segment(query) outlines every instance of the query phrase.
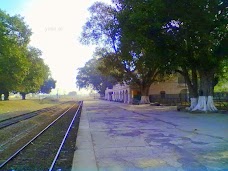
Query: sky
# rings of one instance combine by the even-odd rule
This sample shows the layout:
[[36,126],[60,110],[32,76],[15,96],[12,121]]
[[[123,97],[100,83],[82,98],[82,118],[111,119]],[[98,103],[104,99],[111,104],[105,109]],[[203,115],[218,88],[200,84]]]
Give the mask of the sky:
[[[77,68],[82,67],[92,56],[95,46],[90,46],[80,45],[79,38],[82,31],[82,27],[89,16],[88,8],[97,0],[0,0],[0,8],[11,15],[19,14],[24,17],[26,24],[32,29],[33,35],[32,34],[30,45],[40,49],[43,52],[42,57],[51,70],[52,77],[57,81],[57,86],[53,93],[58,90],[60,92],[66,93],[70,91],[78,91],[75,82],[76,82]],[[111,0],[98,0],[109,4]]]

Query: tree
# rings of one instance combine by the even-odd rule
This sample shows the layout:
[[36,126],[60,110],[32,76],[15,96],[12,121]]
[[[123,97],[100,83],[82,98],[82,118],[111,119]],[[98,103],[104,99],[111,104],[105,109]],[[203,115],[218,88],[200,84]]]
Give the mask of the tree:
[[76,91],[72,91],[68,93],[68,97],[69,96],[75,97],[77,94],[77,92]]
[[47,80],[50,74],[49,72],[49,68],[44,62],[42,58],[40,58],[41,54],[41,52],[39,49],[32,47],[30,47],[27,52],[27,59],[29,63],[29,67],[26,73],[24,78],[20,84],[19,84],[17,89],[20,93],[22,95],[22,99],[25,100],[26,94],[31,93],[35,93],[39,91],[45,80]]
[[0,94],[4,94],[4,100],[8,100],[8,98],[9,92],[15,90],[18,85],[24,78],[24,76],[28,68],[28,63],[22,51],[23,50],[18,49],[18,47],[12,45],[7,55],[7,57],[5,56],[1,56],[0,61],[2,67],[3,65],[0,75],[0,84],[1,90]]
[[97,67],[98,67],[99,60],[95,58],[93,58],[86,63],[84,67],[78,69],[78,73],[76,79],[77,80],[76,83],[79,88],[86,88],[91,87],[98,92],[101,96],[105,94],[105,89],[108,87],[112,87],[113,84],[117,82],[111,77],[110,76],[106,76],[99,71]]
[[119,83],[137,86],[141,91],[141,103],[149,103],[149,89],[151,84],[156,81],[162,81],[161,75],[161,71],[159,68],[159,64],[155,62],[153,64],[152,62],[146,60],[150,58],[148,57],[147,57],[145,51],[143,55],[134,53],[134,55],[129,52],[131,51],[127,51],[130,53],[127,55],[120,54],[114,53],[104,53],[102,57],[102,62],[104,62],[100,64],[98,68],[101,72],[111,76],[116,79]]
[[[147,74],[148,71],[155,71],[159,70],[161,74],[175,70],[184,76],[188,86],[192,98],[196,103],[196,99],[199,95],[198,105],[193,103],[190,108],[194,110],[212,111],[216,109],[213,103],[213,95],[214,87],[223,67],[222,63],[227,59],[227,50],[228,14],[227,1],[223,0],[213,0],[209,1],[201,0],[184,1],[166,0],[141,1],[129,0],[113,0],[115,5],[109,6],[112,12],[107,15],[104,11],[109,8],[104,5],[100,5],[98,10],[91,8],[96,18],[91,17],[90,21],[94,21],[95,24],[90,24],[85,26],[84,31],[91,33],[85,34],[84,39],[89,42],[93,42],[99,43],[109,39],[115,41],[106,41],[115,45],[112,50],[107,48],[109,52],[106,57],[110,56],[118,59],[120,68],[119,72],[123,72],[122,76],[130,75],[132,82],[136,76],[140,80],[140,87],[146,87],[150,83],[144,80],[156,74]],[[97,30],[99,30],[99,34],[95,34]]]
[[[197,85],[194,91],[199,90],[199,95],[198,104],[193,105],[189,108],[193,110],[212,111],[217,111],[213,103],[213,97],[214,87],[224,66],[222,64],[227,58],[227,48],[225,47],[227,44],[228,30],[227,26],[228,20],[227,12],[228,14],[227,2],[222,0],[213,0],[209,1],[199,0],[194,0],[192,1],[179,1],[174,3],[174,1],[165,1],[167,10],[166,12],[170,19],[171,20],[167,22],[175,21],[179,25],[175,29],[171,29],[173,34],[173,40],[178,44],[175,49],[170,49],[171,51],[175,51],[175,53],[179,53],[178,57],[179,57],[177,64],[182,68],[182,74],[185,74],[186,77],[190,70],[194,71],[195,78],[197,73],[199,79],[199,88]],[[188,86],[190,91],[192,86]],[[183,68],[188,70],[184,72]],[[179,41],[175,41],[176,38]]]
[[32,33],[28,26],[25,23],[23,18],[19,15],[11,16],[0,10],[0,38],[1,42],[0,47],[0,62],[1,66],[0,71],[0,95],[4,94],[5,100],[8,100],[9,92],[12,91],[17,91],[21,93],[23,100],[27,93],[35,92],[39,91],[39,88],[48,77],[49,75],[49,68],[40,57],[41,55],[41,51],[33,47],[28,47]]
[[86,44],[90,44],[90,43],[98,45],[98,44],[112,51],[117,51],[118,46],[119,34],[118,19],[117,21],[116,16],[117,12],[116,9],[111,6],[101,2],[95,2],[89,9],[89,11],[91,15],[90,17],[83,27],[83,31],[81,34],[81,43]]
[[56,81],[52,78],[47,78],[49,79],[45,80],[43,84],[40,88],[40,92],[43,93],[49,94],[53,88],[54,90],[56,86]]
[[140,88],[142,97],[141,98],[141,103],[149,103],[149,89],[152,83],[158,81],[162,81],[165,75],[167,68],[167,62],[162,61],[161,58],[158,47],[161,46],[160,44],[162,25],[160,11],[156,7],[160,5],[157,1],[123,1],[119,2],[115,1],[118,5],[118,13],[117,17],[119,25],[121,31],[120,35],[120,44],[119,46],[122,54],[121,58],[125,64],[126,59],[130,64],[130,68],[134,68],[133,73],[137,75],[132,77],[131,84],[136,84]]
[[[129,33],[125,31],[124,35],[129,35],[134,33],[135,39],[143,43],[145,43],[143,47],[151,47],[150,40],[154,43],[155,48],[164,64],[170,69],[176,70],[184,76],[188,85],[191,96],[195,99],[198,95],[198,90],[200,88],[198,104],[190,106],[194,110],[212,111],[216,109],[213,103],[213,88],[220,73],[223,68],[221,67],[224,60],[227,60],[227,25],[228,21],[227,1],[221,0],[213,0],[209,1],[199,0],[186,1],[162,0],[147,1],[119,0],[113,0],[117,5],[124,22],[125,21],[131,21],[128,27],[131,29]],[[130,32],[137,29],[137,32]]]
[[[142,96],[141,103],[149,103],[149,98],[148,94],[149,92],[149,88],[152,83],[160,78],[158,74],[163,74],[164,68],[160,67],[162,65],[157,57],[155,46],[153,46],[154,41],[148,40],[143,40],[141,35],[137,33],[141,29],[137,23],[138,19],[137,15],[131,13],[130,8],[134,8],[132,6],[123,10],[115,8],[100,3],[92,6],[90,11],[92,16],[85,26],[82,35],[82,39],[86,42],[98,43],[103,42],[107,43],[103,47],[107,47],[108,43],[110,46],[106,49],[107,53],[103,53],[103,55],[101,51],[101,56],[103,56],[104,67],[100,66],[100,70],[106,73],[112,74],[115,79],[125,83],[133,85],[137,85],[141,90]],[[144,12],[142,8],[136,12],[140,13]],[[111,11],[107,15],[106,11]],[[97,7],[100,7],[98,8],[103,10],[97,10]],[[100,32],[97,35],[97,29]],[[139,8],[135,8],[136,11]],[[90,24],[94,22],[96,24]]]
[[28,27],[23,20],[23,18],[17,15],[12,17],[0,10],[0,41],[1,39],[0,48],[0,66],[1,64],[0,73],[0,95],[4,94],[5,101],[6,100],[8,100],[9,92],[15,90],[19,82],[20,83],[24,78],[25,72],[27,71],[28,67],[27,59],[25,55],[26,47],[29,42],[30,37],[32,33],[31,32],[31,31]]

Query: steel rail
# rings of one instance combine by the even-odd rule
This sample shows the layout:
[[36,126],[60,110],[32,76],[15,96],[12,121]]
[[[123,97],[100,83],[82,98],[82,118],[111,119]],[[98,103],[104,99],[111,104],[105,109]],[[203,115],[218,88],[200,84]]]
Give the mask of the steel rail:
[[43,133],[50,127],[58,120],[63,116],[71,109],[77,104],[75,104],[72,106],[63,113],[57,118],[47,126],[40,132],[28,142],[22,147],[18,150],[12,155],[4,162],[0,165],[0,169],[4,166],[18,154],[25,148],[30,144]]
[[65,134],[64,138],[63,138],[58,150],[54,159],[49,169],[49,171],[52,171],[55,165],[60,153],[65,142],[67,137],[69,134],[71,128],[75,120],[75,119],[79,112],[82,106],[83,102],[84,101],[81,101],[79,106],[70,124]]
[[32,113],[32,112],[27,114],[26,114],[18,116],[18,117],[11,118],[0,122],[0,129],[7,127],[20,122],[34,117],[40,114],[38,113],[34,113],[36,112]]
[[9,118],[5,119],[0,121],[0,129],[4,128],[17,123],[22,121],[25,120],[32,118],[42,113],[43,112],[49,111],[55,109],[57,106],[58,105],[47,108],[41,109],[34,111],[23,114]]

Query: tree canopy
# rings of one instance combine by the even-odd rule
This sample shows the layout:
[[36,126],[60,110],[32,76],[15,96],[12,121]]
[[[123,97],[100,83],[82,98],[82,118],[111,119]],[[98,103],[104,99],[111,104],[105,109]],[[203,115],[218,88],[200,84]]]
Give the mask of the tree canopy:
[[77,81],[76,83],[79,88],[88,88],[90,87],[97,91],[100,95],[104,95],[106,87],[113,87],[111,86],[117,82],[110,76],[107,76],[103,74],[98,70],[98,66],[100,61],[99,59],[93,58],[86,63],[84,67],[78,69],[78,73],[77,78],[76,76]]
[[[93,13],[89,21],[85,24],[84,29],[82,35],[82,40],[88,42],[94,43],[95,41],[98,45],[101,42],[107,43],[103,46],[106,50],[99,51],[101,57],[103,58],[104,66],[100,66],[99,69],[104,73],[110,73],[116,80],[121,81],[128,84],[137,85],[141,90],[143,96],[147,96],[148,96],[149,86],[160,77],[157,76],[164,74],[164,68],[158,66],[163,65],[163,64],[159,62],[153,40],[148,42],[142,41],[142,37],[135,28],[136,23],[137,19],[132,20],[129,12],[121,13],[119,9],[100,3],[98,4],[94,4],[91,8]],[[107,14],[102,13],[102,11],[112,11]],[[109,41],[103,41],[107,36]],[[98,29],[99,33],[98,37],[96,33]],[[146,43],[151,45],[148,49],[149,45],[145,46]],[[150,99],[147,97],[146,102]],[[96,8],[104,10],[96,10]],[[95,21],[94,16],[97,16]],[[107,44],[111,45],[109,45],[107,49]]]
[[40,88],[40,92],[43,93],[49,94],[53,88],[54,90],[56,86],[56,82],[53,78],[49,77],[51,78],[46,79],[43,84]]
[[9,91],[12,91],[16,89],[17,85],[17,83],[21,82],[24,78],[24,75],[28,67],[27,62],[26,56],[25,54],[27,45],[28,45],[31,34],[32,34],[30,29],[28,27],[23,20],[23,18],[17,15],[12,17],[7,14],[1,10],[0,11],[0,38],[1,42],[0,47],[0,62],[1,66],[0,71],[0,94],[5,94],[5,100],[9,99],[8,98]]
[[48,66],[44,62],[42,58],[40,58],[41,52],[39,49],[29,46],[30,39],[32,32],[28,25],[24,21],[23,17],[19,15],[11,16],[0,9],[0,41],[1,39],[0,48],[0,66],[1,64],[0,73],[0,95],[4,94],[5,100],[8,100],[9,92],[20,92],[24,95],[31,92],[39,92],[40,87],[50,74]]
[[199,95],[198,108],[196,103],[192,109],[215,110],[212,98],[215,86],[224,71],[225,64],[228,58],[227,48],[228,42],[228,4],[226,0],[212,0],[208,1],[202,0],[194,0],[190,1],[184,0],[152,0],[144,0],[140,1],[130,0],[113,0],[113,5],[106,5],[102,3],[96,3],[90,8],[91,16],[85,25],[82,34],[82,38],[83,42],[94,43],[107,49],[102,55],[105,65],[102,71],[109,71],[110,74],[116,74],[118,81],[120,77],[126,82],[129,80],[135,83],[140,87],[145,87],[141,89],[142,96],[144,91],[153,81],[153,77],[158,72],[162,75],[166,73],[178,72],[184,76],[190,92],[190,97],[197,98]]
[[30,47],[27,52],[27,61],[29,64],[29,66],[27,71],[25,74],[24,78],[20,84],[18,86],[18,90],[21,94],[23,98],[24,99],[25,99],[25,95],[29,93],[34,93],[39,92],[41,85],[43,85],[44,81],[48,79],[49,75],[50,75],[49,68],[44,62],[42,58],[40,58],[41,54],[41,52],[40,50],[33,47]]

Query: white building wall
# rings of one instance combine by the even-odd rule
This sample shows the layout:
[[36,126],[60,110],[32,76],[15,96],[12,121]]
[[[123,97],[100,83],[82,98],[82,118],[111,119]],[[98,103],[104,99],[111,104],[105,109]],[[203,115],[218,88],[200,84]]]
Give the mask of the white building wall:
[[[128,85],[122,85],[118,84],[113,86],[113,89],[106,89],[105,94],[105,98],[106,100],[119,101],[126,103],[131,103],[133,98],[132,90],[137,90],[137,88],[135,87],[131,87]],[[149,91],[149,95],[158,94],[160,94],[161,91],[165,91],[166,94],[179,94],[181,91],[182,90],[187,88],[185,84],[179,84],[178,81],[178,77],[175,77],[171,79],[164,82],[156,83],[152,84],[150,87]]]
[[[122,85],[118,84],[113,86],[113,89],[106,89],[105,94],[105,98],[106,100],[119,101],[125,103],[130,103],[132,101],[131,98],[132,97],[131,94],[131,90],[129,86],[127,85]],[[113,97],[110,97],[111,96]]]

